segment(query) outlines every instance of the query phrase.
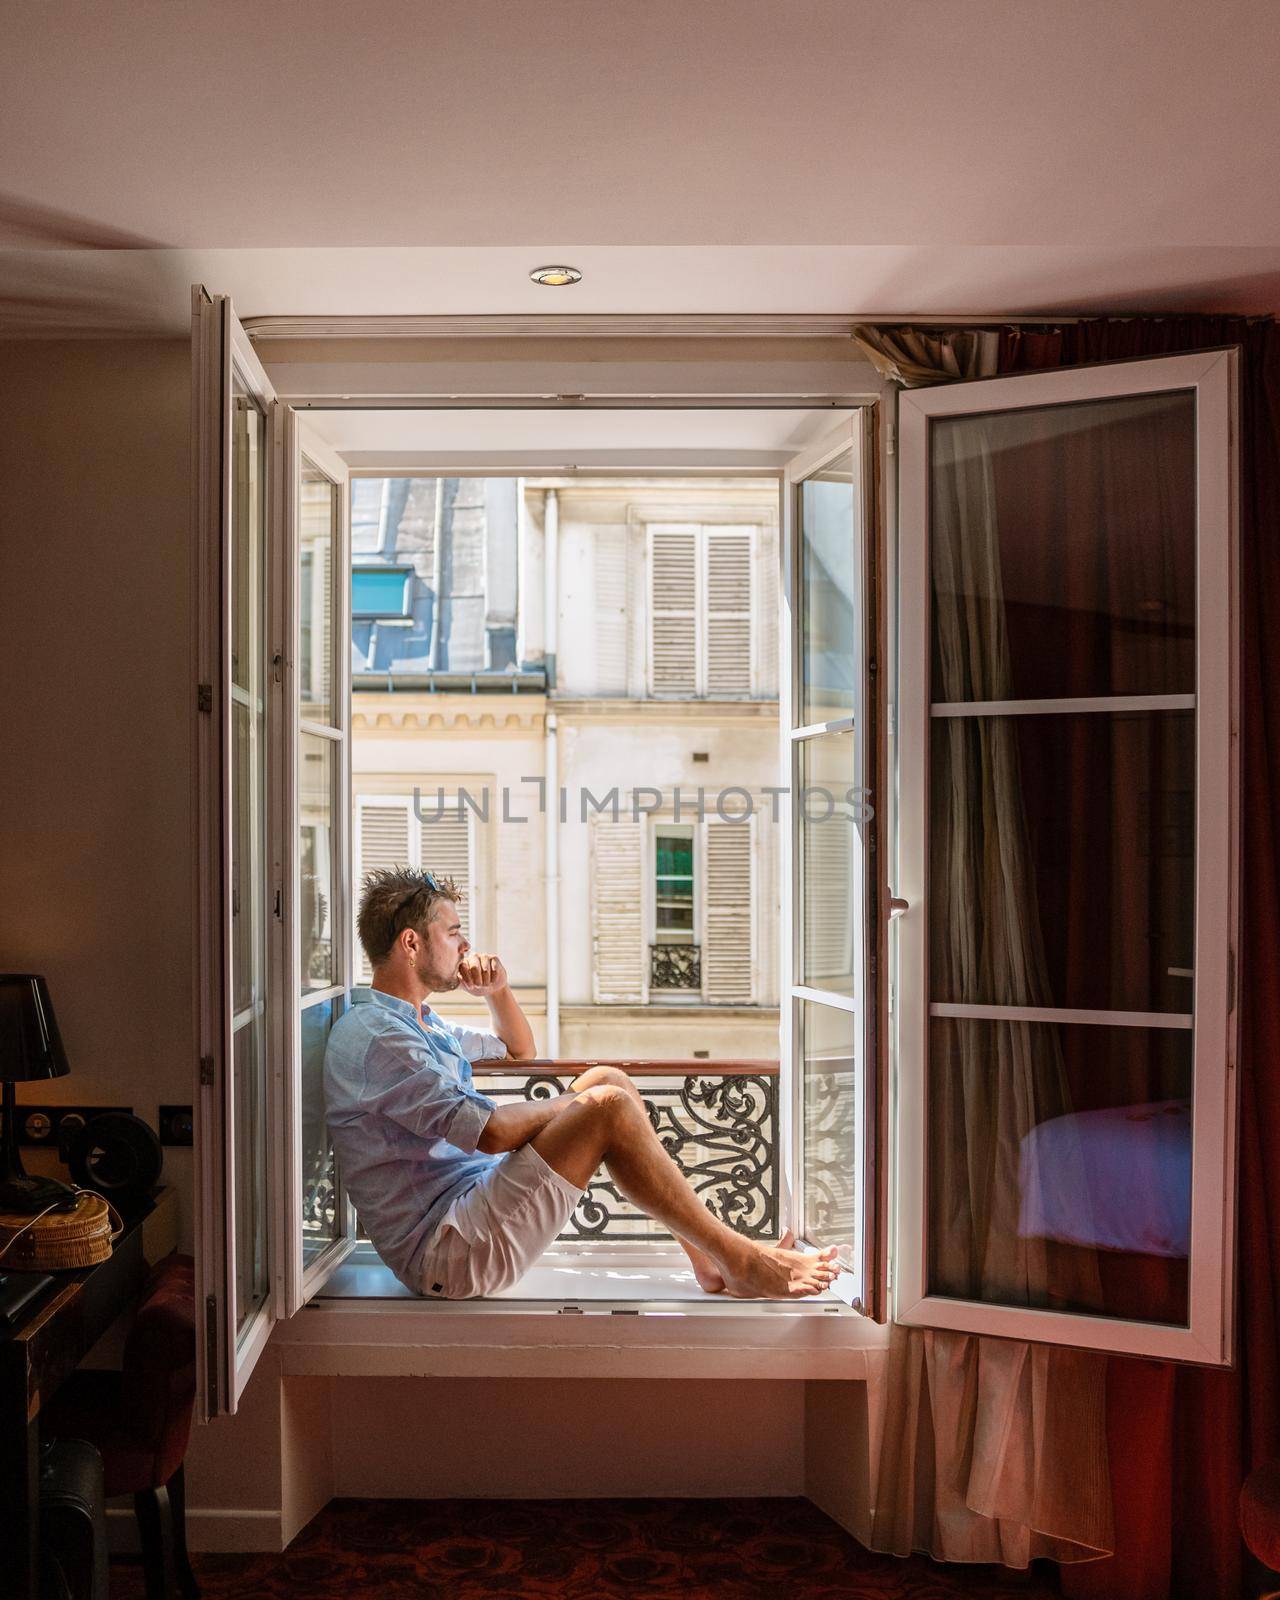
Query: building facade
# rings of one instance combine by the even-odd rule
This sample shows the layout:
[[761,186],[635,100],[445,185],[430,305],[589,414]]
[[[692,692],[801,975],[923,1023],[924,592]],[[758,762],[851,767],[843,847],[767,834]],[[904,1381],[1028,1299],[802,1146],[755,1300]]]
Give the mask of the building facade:
[[[769,478],[356,478],[353,482],[353,729],[354,857],[358,874],[401,861],[451,873],[465,889],[463,917],[473,944],[502,955],[543,1051],[568,1058],[775,1059],[777,1052],[777,989],[779,732],[777,690],[777,483]],[[478,1005],[459,994],[449,1004],[461,1015]]]

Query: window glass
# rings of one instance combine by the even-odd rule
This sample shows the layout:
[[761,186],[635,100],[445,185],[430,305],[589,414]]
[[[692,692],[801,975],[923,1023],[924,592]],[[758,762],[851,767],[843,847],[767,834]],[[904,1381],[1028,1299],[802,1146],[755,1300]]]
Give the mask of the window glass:
[[338,981],[334,940],[334,888],[336,877],[336,845],[333,796],[336,778],[338,747],[332,739],[304,732],[299,739],[299,817],[300,839],[299,882],[300,901],[301,983],[303,992],[329,987]]
[[335,1001],[312,1003],[301,1012],[302,1087],[301,1122],[302,1190],[302,1242],[304,1267],[342,1234],[334,1157],[326,1125],[323,1083],[323,1063],[327,1040],[335,1018]]
[[856,544],[859,522],[854,494],[853,453],[851,448],[801,484],[799,511],[799,607],[800,691],[795,712],[800,727],[830,721],[853,714],[855,702],[855,660],[859,635],[856,598]]
[[235,1160],[236,1303],[236,1328],[242,1334],[248,1319],[265,1302],[268,1290],[266,1168],[266,1084],[263,1007],[257,1007],[241,1020],[233,1035],[233,1084]]
[[859,1148],[859,1078],[856,1059],[856,1015],[849,1011],[805,1000],[798,1001],[803,1153],[803,1236],[824,1246],[836,1245],[846,1265],[858,1261],[857,1210],[861,1198],[856,1189],[857,1164],[853,1153]]
[[694,843],[691,829],[678,832],[658,831],[655,842],[655,932],[659,942],[691,942],[694,936]]
[[[1195,688],[1196,397],[1188,390],[933,419],[930,426],[929,510],[935,627],[932,660],[933,701],[1083,697],[1123,694],[1192,693]],[[981,653],[968,648],[965,630],[978,626],[992,635]],[[964,537],[980,505],[982,537]]]
[[266,1055],[264,1044],[266,1002],[264,794],[264,691],[265,497],[263,448],[266,420],[236,379],[233,388],[230,539],[231,593],[231,844],[232,1102],[235,1140],[236,1324],[239,1334],[268,1294],[266,1174]]
[[853,997],[861,945],[858,910],[861,891],[861,852],[857,824],[861,814],[854,788],[854,733],[838,732],[809,737],[799,742],[797,816],[801,903],[801,983],[847,997]]
[[927,1267],[930,1293],[1004,1306],[1029,1305],[1176,1325],[1186,1324],[1191,1202],[1192,1030],[935,1017],[930,1026],[928,1077],[929,1133]]
[[369,616],[400,616],[404,614],[407,588],[407,574],[399,569],[371,570],[355,570],[352,575],[352,615]]
[[1193,1005],[1195,719],[1193,711],[1122,711],[1066,715],[932,718],[929,921],[931,998],[936,1001],[1189,1013]]
[[338,486],[303,462],[299,524],[300,551],[299,614],[299,683],[301,715],[305,720],[333,723],[333,658],[334,526],[339,504]]

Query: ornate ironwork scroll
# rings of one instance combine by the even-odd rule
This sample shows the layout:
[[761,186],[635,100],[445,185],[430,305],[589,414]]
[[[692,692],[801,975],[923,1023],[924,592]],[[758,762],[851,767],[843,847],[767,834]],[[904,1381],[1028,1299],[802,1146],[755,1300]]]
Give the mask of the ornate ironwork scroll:
[[702,982],[701,969],[701,947],[693,944],[651,944],[650,949],[650,988],[660,990],[700,990]]
[[[651,1122],[664,1147],[714,1214],[745,1237],[777,1238],[779,1209],[776,1149],[778,1121],[778,1080],[775,1076],[698,1074],[680,1078],[645,1079],[642,1069],[632,1077],[645,1102]],[[585,1193],[561,1238],[567,1240],[647,1241],[669,1239],[669,1232],[627,1203],[603,1173]],[[525,1078],[476,1076],[476,1088],[496,1101],[545,1099],[567,1092],[571,1078],[538,1073]]]
[[806,1064],[803,1091],[804,1195],[805,1225],[808,1236],[823,1243],[852,1248],[855,1232],[855,1214],[859,1197],[854,1191],[855,1166],[851,1157],[856,1135],[857,1081],[850,1062],[819,1071],[812,1062]]

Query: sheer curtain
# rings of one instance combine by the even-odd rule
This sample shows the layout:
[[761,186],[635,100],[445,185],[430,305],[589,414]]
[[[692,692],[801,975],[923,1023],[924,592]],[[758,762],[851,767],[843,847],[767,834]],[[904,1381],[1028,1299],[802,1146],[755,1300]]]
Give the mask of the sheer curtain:
[[[1090,1354],[948,1332],[894,1327],[872,1531],[873,1547],[901,1555],[921,1549],[940,1559],[1026,1565],[1037,1556],[1078,1562],[1109,1552],[1112,1537],[1105,1429],[1105,1359]],[[948,1065],[931,1087],[930,1125],[939,1157],[934,1172],[934,1283],[941,1292],[1039,1304],[1055,1294],[1085,1305],[1099,1303],[1096,1258],[1083,1250],[1051,1264],[1043,1240],[1019,1236],[1019,1153],[1032,1129],[1072,1109],[1063,1063],[1051,1030],[1025,1023],[934,1022]],[[989,995],[994,1003],[1050,1004],[1014,730],[1008,718],[945,719],[932,810],[933,970],[945,993]],[[943,700],[1010,698],[1011,686],[991,450],[981,418],[953,425],[939,437],[932,524],[936,668]],[[854,335],[880,370],[906,386],[993,374],[999,345],[996,333],[859,328]]]

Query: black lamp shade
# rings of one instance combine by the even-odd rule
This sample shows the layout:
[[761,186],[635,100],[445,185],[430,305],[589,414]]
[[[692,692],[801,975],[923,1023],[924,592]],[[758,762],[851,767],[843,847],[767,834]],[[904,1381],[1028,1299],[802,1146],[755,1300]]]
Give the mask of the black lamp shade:
[[70,1071],[43,976],[27,974],[0,974],[0,1081],[13,1082],[38,1080],[67,1075]]

